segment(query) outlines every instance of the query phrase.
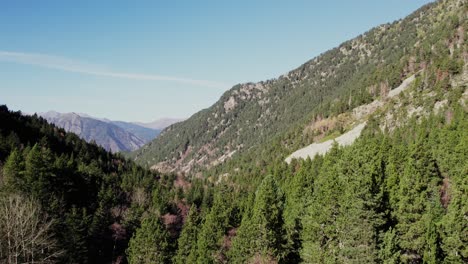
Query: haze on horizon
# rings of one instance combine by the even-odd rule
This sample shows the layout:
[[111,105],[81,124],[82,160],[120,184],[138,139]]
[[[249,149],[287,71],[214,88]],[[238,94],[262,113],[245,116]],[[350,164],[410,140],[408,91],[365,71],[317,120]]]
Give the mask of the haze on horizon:
[[25,3],[13,1],[3,4],[0,13],[0,27],[2,34],[0,48],[0,104],[7,104],[11,109],[31,113],[53,110],[61,112],[78,112],[97,117],[115,120],[149,122],[163,117],[185,118],[202,109],[210,106],[227,90],[237,83],[264,80],[277,77],[342,42],[363,33],[370,28],[402,18],[430,0],[409,1],[381,1],[363,0],[356,3],[334,0],[318,3],[310,1],[264,2],[237,1],[233,2],[205,1],[193,3],[188,2],[175,2],[141,1],[136,5],[130,2],[98,1],[66,2],[46,1]]

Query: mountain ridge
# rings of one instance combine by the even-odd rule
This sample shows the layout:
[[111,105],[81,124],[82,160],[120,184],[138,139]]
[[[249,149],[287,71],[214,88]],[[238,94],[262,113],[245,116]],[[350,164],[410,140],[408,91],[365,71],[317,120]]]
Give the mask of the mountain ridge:
[[[72,132],[89,142],[94,141],[99,145],[113,152],[118,152],[122,151],[126,152],[135,150],[139,148],[156,137],[160,133],[161,129],[156,129],[140,125],[135,122],[114,121],[106,118],[98,118],[82,113],[71,112],[69,113],[62,113],[55,111],[47,111],[49,112],[38,113],[38,115],[44,118],[48,121],[64,129],[69,132]],[[161,128],[171,124],[178,119],[163,119],[162,123],[157,120],[151,123]]]
[[285,139],[284,147],[294,150],[312,143],[317,135],[304,134],[302,130],[307,124],[316,122],[329,116],[335,116],[372,101],[396,87],[407,77],[427,67],[430,62],[423,54],[431,53],[430,47],[438,42],[432,36],[442,30],[445,24],[464,2],[458,1],[440,1],[425,5],[406,18],[378,26],[355,38],[344,42],[340,45],[312,59],[295,69],[275,79],[253,83],[238,84],[223,94],[219,100],[209,108],[202,110],[186,120],[164,130],[158,138],[131,154],[132,158],[140,164],[168,172],[174,171],[187,173],[211,168],[235,156],[267,143],[272,138],[283,137],[289,133],[296,133],[297,139]]

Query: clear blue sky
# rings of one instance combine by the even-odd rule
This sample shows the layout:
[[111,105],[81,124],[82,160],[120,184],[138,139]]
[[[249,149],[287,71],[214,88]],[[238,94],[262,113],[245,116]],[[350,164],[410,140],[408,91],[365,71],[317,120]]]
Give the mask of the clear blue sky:
[[30,113],[52,110],[63,112],[83,112],[94,116],[127,121],[149,121],[163,117],[186,117],[213,104],[223,92],[238,83],[264,80],[276,77],[291,70],[321,53],[380,24],[394,21],[409,14],[430,0],[385,0],[261,1],[247,0],[225,1],[159,1],[155,0],[141,1],[27,1],[5,0],[0,3],[0,104],[6,104],[12,109]]

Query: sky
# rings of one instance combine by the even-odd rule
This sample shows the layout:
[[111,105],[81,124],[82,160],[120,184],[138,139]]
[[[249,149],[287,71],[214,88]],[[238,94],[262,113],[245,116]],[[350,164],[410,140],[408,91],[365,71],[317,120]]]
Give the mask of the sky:
[[381,24],[390,22],[404,17],[430,1],[426,0],[329,0],[325,1],[297,0],[282,1],[270,0],[161,1],[157,0],[113,1],[59,1],[35,1],[1,0],[0,5],[0,104],[5,104],[11,109],[29,113],[50,111],[86,113],[93,116],[115,120],[147,122],[166,117],[185,118],[215,103],[223,93],[237,83],[254,82],[275,78],[297,67],[318,55]]

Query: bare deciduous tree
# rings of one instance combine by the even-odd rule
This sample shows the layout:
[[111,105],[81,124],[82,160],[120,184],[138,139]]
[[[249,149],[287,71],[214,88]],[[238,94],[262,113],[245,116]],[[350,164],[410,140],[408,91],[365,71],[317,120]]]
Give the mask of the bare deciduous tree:
[[51,230],[52,221],[46,219],[42,214],[39,205],[34,201],[17,194],[8,194],[10,195],[0,197],[0,263],[7,263],[11,264],[24,263],[55,263],[57,258],[63,253],[56,248],[56,243],[51,234]]

